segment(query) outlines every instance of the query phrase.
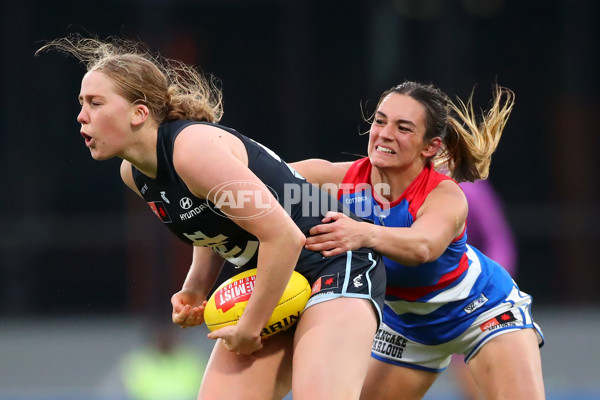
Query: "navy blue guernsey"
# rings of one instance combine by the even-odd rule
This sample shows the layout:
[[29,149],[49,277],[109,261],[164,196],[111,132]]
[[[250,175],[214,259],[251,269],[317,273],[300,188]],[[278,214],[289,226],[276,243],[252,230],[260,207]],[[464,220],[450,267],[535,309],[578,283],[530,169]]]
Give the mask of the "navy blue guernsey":
[[[165,225],[183,241],[196,246],[210,247],[218,254],[233,264],[244,269],[255,268],[259,244],[257,238],[246,231],[226,216],[211,202],[206,199],[194,196],[176,172],[173,163],[173,152],[175,139],[184,128],[192,124],[204,124],[218,127],[232,134],[241,140],[247,151],[249,168],[273,193],[273,194],[306,236],[310,228],[320,223],[326,211],[342,211],[342,206],[337,200],[328,196],[309,183],[271,151],[260,144],[230,128],[211,123],[186,120],[177,120],[164,123],[158,128],[157,151],[157,176],[153,180],[132,166],[133,177],[137,188],[153,211]],[[310,208],[304,200],[304,212],[299,190],[301,190],[303,199],[310,200]],[[311,258],[304,249],[300,259]]]

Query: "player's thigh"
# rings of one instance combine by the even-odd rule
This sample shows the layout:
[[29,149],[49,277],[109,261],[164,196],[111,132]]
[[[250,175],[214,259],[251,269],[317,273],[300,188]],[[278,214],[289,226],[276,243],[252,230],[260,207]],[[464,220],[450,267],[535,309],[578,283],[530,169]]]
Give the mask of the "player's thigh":
[[371,358],[369,367],[360,398],[362,400],[370,400],[374,399],[381,400],[413,400],[422,399],[423,397],[439,375],[439,373],[404,367],[387,363]]
[[198,400],[258,400],[281,399],[288,393],[291,387],[293,343],[293,331],[284,331],[270,337],[263,342],[263,348],[249,356],[240,356],[227,350],[222,344],[220,340],[216,343],[207,366],[200,389]]
[[308,308],[301,317],[296,330],[295,339],[293,369],[293,392],[294,400],[334,400],[339,399],[347,400],[358,399],[367,370],[372,342],[376,330],[377,320],[371,303],[364,299],[343,297],[318,303]]
[[529,328],[503,334],[494,338],[484,345],[468,364],[474,378],[483,392],[487,399],[526,399],[530,400],[543,399],[544,395],[541,360],[537,337],[533,328]]

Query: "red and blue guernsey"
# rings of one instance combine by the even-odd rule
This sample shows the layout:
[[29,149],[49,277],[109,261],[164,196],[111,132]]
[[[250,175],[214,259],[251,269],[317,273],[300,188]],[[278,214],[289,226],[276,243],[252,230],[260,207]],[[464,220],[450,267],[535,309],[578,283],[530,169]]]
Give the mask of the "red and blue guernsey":
[[[515,284],[506,270],[475,248],[467,245],[466,227],[438,259],[418,266],[405,266],[384,256],[387,278],[387,286],[383,322],[406,337],[416,342],[429,345],[444,343],[457,337],[468,328],[476,317],[486,310],[496,306],[506,299]],[[344,177],[338,196],[343,205],[359,216],[381,226],[402,228],[409,227],[414,223],[418,211],[428,195],[440,182],[451,178],[434,170],[432,166],[426,166],[399,198],[386,205],[379,203],[373,196],[370,177],[372,166],[367,157],[354,162]]]

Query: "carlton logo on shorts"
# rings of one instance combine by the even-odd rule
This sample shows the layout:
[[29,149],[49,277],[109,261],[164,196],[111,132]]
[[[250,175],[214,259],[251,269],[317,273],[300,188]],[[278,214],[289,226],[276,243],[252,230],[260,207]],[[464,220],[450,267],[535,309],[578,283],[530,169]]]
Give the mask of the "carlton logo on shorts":
[[481,331],[489,330],[489,331],[509,326],[513,326],[517,323],[513,322],[517,320],[511,310],[503,313],[495,317],[490,319],[482,324],[480,326]]

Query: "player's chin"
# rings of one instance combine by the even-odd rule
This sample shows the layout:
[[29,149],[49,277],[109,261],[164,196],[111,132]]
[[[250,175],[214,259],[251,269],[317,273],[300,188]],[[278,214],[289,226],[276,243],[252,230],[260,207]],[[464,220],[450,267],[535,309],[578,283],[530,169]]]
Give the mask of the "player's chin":
[[93,159],[99,161],[107,160],[110,159],[114,157],[114,155],[110,154],[106,154],[94,149],[90,149],[90,154]]
[[370,161],[372,166],[382,168],[387,167],[392,165],[391,158],[392,157],[386,156],[376,155],[370,157]]

